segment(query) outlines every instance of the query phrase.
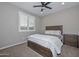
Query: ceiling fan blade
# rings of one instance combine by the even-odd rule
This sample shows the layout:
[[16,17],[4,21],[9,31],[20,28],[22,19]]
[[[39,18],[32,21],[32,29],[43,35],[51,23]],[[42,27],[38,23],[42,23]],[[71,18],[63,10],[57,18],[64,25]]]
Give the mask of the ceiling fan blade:
[[32,6],[35,7],[42,7],[42,5],[35,5],[37,6]]
[[45,5],[46,8],[51,9],[53,8],[46,6]]
[[52,2],[48,2],[44,5],[47,5],[51,3]]
[[41,2],[42,5],[46,5],[44,3],[46,2]]

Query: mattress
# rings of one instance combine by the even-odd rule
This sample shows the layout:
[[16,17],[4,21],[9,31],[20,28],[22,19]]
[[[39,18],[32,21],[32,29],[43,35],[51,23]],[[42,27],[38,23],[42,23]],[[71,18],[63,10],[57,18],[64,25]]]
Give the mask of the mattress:
[[40,40],[36,38],[30,38],[27,40],[29,40],[38,44],[47,48],[49,48],[49,46],[48,42],[44,41],[40,39]]

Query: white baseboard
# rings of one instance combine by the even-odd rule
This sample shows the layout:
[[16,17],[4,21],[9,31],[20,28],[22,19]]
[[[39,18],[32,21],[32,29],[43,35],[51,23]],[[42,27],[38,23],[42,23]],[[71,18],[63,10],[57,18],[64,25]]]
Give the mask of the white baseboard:
[[11,45],[5,46],[1,48],[0,49],[0,50],[8,48],[14,46],[21,44],[26,42],[27,44],[27,41],[23,41],[23,42],[16,43]]

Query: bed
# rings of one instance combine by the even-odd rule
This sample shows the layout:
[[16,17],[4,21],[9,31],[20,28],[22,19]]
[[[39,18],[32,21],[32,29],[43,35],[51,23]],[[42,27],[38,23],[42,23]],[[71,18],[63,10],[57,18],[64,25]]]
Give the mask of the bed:
[[[40,44],[34,42],[30,40],[28,40],[28,47],[29,47],[38,53],[45,57],[53,57],[53,55],[51,51],[52,50]],[[60,30],[62,35],[63,31],[63,26],[61,25],[57,25],[59,26],[46,26],[46,30]],[[44,43],[44,42],[43,41],[43,43]],[[45,45],[46,45],[46,44],[45,43]]]

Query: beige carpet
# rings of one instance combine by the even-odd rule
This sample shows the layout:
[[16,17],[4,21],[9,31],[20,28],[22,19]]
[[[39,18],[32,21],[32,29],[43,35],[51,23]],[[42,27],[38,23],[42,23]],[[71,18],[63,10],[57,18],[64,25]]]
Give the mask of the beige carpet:
[[63,57],[79,57],[79,48],[74,47],[66,45],[65,44],[62,48],[62,51],[60,56]]
[[[4,57],[2,56],[7,57],[42,57],[42,56],[34,51],[28,47],[27,48],[27,44],[25,43],[23,44],[22,44],[9,48],[2,50],[0,50],[0,56],[1,56]],[[61,55],[58,56],[61,57],[61,56],[64,57],[79,57],[79,48],[72,47],[70,46],[64,45],[62,49],[62,51]]]

